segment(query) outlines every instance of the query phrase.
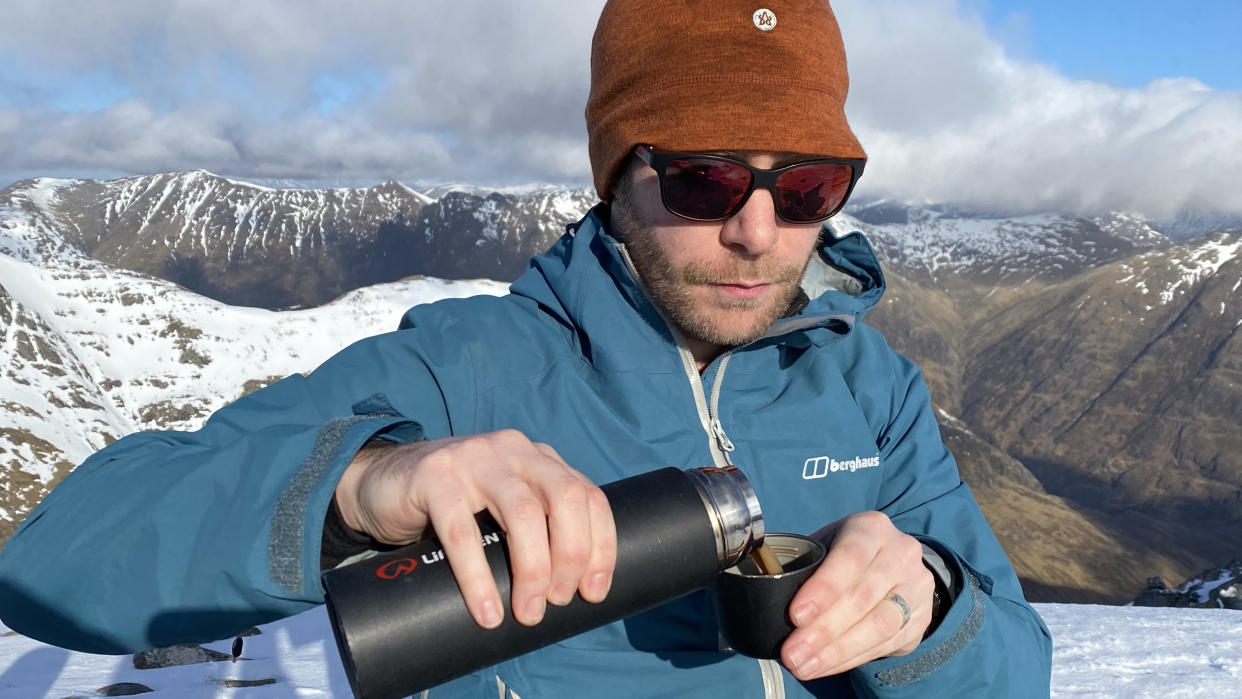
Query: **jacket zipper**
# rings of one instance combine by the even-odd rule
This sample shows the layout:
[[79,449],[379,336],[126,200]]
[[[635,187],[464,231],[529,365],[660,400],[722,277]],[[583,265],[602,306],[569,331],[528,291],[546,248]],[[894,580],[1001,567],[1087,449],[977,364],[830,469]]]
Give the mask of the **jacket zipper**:
[[733,465],[730,455],[736,448],[728,437],[719,418],[719,407],[720,389],[728,363],[732,355],[732,350],[722,354],[716,373],[711,392],[711,399],[708,409],[711,431],[717,446],[722,452],[722,456],[728,465]]
[[[723,354],[713,382],[710,407],[704,391],[697,364],[681,333],[656,305],[652,304],[673,337],[687,378],[690,384],[701,423],[708,436],[709,449],[715,466],[722,468],[733,464],[729,455],[735,448],[725,432],[718,415],[720,388],[732,351]],[[783,672],[777,660],[757,659],[766,699],[785,699]],[[617,246],[628,270],[649,300],[651,298],[624,245]]]

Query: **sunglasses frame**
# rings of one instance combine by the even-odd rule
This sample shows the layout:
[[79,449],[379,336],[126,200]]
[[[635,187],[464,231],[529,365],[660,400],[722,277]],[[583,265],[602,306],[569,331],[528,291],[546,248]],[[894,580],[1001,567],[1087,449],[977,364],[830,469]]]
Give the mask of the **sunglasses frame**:
[[[861,175],[866,162],[866,159],[814,158],[793,163],[774,169],[757,168],[743,161],[728,157],[704,153],[662,151],[646,144],[640,144],[634,148],[635,154],[657,174],[662,204],[667,211],[683,219],[700,222],[715,222],[727,220],[742,209],[756,188],[766,189],[772,194],[776,215],[782,220],[795,225],[821,223],[835,215],[844,207]],[[733,211],[723,216],[711,218],[693,217],[673,210],[665,199],[665,169],[673,160],[689,158],[713,160],[740,166],[749,171],[751,178],[750,185]],[[823,217],[804,221],[791,220],[783,215],[776,203],[775,184],[780,175],[791,169],[815,164],[837,164],[850,166],[852,174],[851,180],[839,204]]]

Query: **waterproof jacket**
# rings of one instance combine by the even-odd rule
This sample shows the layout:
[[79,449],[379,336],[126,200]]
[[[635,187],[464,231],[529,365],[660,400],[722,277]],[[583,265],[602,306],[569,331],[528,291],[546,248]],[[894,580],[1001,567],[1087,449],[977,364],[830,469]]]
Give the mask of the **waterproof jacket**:
[[11,628],[58,646],[114,654],[181,642],[226,638],[249,626],[301,612],[324,601],[319,568],[323,522],[337,481],[356,452],[377,434],[399,441],[516,429],[553,447],[568,463],[599,484],[659,468],[735,464],[748,476],[763,508],[767,531],[810,533],[851,513],[877,509],[941,553],[962,587],[939,627],[909,656],[877,660],[842,675],[803,685],[775,663],[722,652],[708,594],[703,591],[433,689],[428,696],[591,696],[731,696],[1022,697],[1048,694],[1052,645],[1046,626],[1024,599],[1017,578],[943,444],[921,373],[861,320],[885,290],[879,265],[861,233],[836,238],[826,228],[809,277],[843,279],[773,327],[767,336],[718,357],[701,375],[641,288],[625,251],[605,230],[606,210],[598,207],[528,267],[506,296],[443,301],[411,308],[397,331],[357,342],[308,375],[289,377],[217,411],[198,432],[148,432],[125,437],[84,461],[24,522],[0,555],[0,615]]

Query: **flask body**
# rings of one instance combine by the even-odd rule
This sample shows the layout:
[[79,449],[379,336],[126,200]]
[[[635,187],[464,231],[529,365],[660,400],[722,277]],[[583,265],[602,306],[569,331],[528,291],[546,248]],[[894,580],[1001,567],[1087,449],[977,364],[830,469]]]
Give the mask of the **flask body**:
[[[762,539],[762,519],[748,481],[735,469],[697,469],[718,472],[712,480],[669,467],[601,486],[608,498],[617,529],[618,551],[612,586],[606,600],[594,605],[577,596],[565,607],[549,605],[542,622],[530,628],[515,621],[510,608],[511,581],[506,536],[489,516],[480,518],[485,553],[504,604],[505,619],[497,629],[483,629],[471,618],[439,542],[434,537],[324,574],[328,610],[341,658],[355,695],[369,699],[407,696],[578,634],[655,607],[711,585],[716,573],[732,564],[753,542]],[[716,502],[736,500],[740,492],[750,507],[724,509],[725,522]],[[738,531],[746,539],[739,546]]]

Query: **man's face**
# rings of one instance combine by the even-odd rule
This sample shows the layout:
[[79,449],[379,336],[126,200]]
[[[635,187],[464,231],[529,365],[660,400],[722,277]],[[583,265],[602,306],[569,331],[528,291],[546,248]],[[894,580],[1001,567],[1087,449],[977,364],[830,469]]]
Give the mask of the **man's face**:
[[[631,258],[658,308],[679,328],[699,357],[698,348],[721,348],[741,345],[761,337],[770,325],[783,315],[797,293],[800,281],[821,230],[821,224],[790,224],[776,217],[770,192],[757,188],[737,214],[722,222],[695,222],[675,216],[662,206],[656,172],[632,157],[627,182],[619,185],[612,209],[613,232],[626,246]],[[733,154],[756,167],[770,168],[778,164],[775,154]]]

